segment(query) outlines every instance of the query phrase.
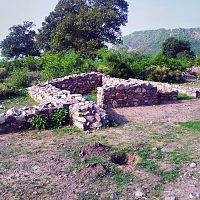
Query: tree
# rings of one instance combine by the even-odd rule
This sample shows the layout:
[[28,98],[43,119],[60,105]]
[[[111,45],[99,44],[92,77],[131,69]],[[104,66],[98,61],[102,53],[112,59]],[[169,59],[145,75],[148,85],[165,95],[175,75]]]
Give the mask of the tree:
[[168,38],[162,45],[162,53],[166,56],[170,58],[175,58],[179,55],[184,55],[188,57],[193,58],[195,56],[193,51],[191,49],[191,45],[189,41],[180,40],[174,37],[170,37],[172,38]]
[[121,35],[120,26],[127,24],[128,3],[124,0],[108,0],[104,1],[100,0],[60,0],[57,5],[55,9],[45,20],[41,28],[37,37],[38,43],[41,49],[45,50],[51,50],[60,51],[72,49],[78,51],[82,54],[88,54],[92,57],[94,57],[97,49],[99,49],[105,46],[105,43],[112,43],[114,44],[121,41]]
[[40,55],[40,53],[36,46],[35,41],[36,32],[31,28],[34,26],[33,22],[26,21],[22,24],[24,25],[16,25],[9,28],[10,34],[0,43],[0,47],[2,50],[1,52],[2,56],[9,58],[16,58],[28,56],[36,56]]

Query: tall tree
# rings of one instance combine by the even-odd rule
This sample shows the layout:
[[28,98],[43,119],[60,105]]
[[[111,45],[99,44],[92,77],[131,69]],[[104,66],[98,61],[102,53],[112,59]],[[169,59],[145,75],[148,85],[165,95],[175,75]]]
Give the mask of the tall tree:
[[22,24],[24,25],[16,25],[9,28],[10,33],[9,34],[0,44],[0,48],[3,50],[1,52],[2,56],[9,58],[16,58],[28,56],[39,56],[40,54],[39,50],[36,46],[35,40],[36,32],[33,30],[32,29],[34,25],[33,22],[26,21]]
[[162,45],[162,53],[166,56],[170,58],[175,58],[179,55],[184,55],[191,58],[195,56],[193,51],[191,49],[191,43],[188,41],[180,40],[174,37],[170,37],[172,38],[168,38]]
[[42,27],[39,31],[38,37],[37,37],[40,48],[44,50],[52,50],[59,51],[73,49],[82,53],[83,54],[88,54],[91,56],[95,55],[96,50],[106,45],[104,43],[115,43],[121,40],[121,35],[120,26],[127,24],[128,3],[124,0],[108,0],[104,1],[100,0],[60,0],[57,5],[54,11],[47,17],[42,25]]

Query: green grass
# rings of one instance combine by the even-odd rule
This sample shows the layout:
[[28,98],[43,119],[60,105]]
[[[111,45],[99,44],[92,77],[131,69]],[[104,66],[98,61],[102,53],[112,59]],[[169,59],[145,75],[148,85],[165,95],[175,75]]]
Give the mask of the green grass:
[[132,174],[131,173],[123,172],[122,170],[118,169],[115,167],[113,167],[111,173],[112,175],[112,179],[115,184],[116,184],[117,188],[128,185],[128,183],[129,185],[132,180],[133,182],[133,178],[134,178]]
[[1,165],[2,168],[7,169],[11,169],[13,165],[14,164],[10,161],[6,161],[8,162],[3,162]]
[[170,162],[177,164],[181,164],[191,162],[192,160],[187,153],[182,150],[178,150],[168,153],[167,158]]
[[195,131],[200,131],[200,121],[192,121],[188,122],[180,122],[179,124],[184,128],[185,128]]
[[52,130],[54,134],[58,135],[59,136],[64,136],[66,133],[67,135],[80,134],[80,136],[83,132],[79,129],[71,126],[63,128],[60,129],[56,129]]
[[187,94],[183,93],[179,93],[178,96],[178,100],[188,100],[195,99],[195,97],[189,96]]
[[13,107],[20,108],[24,107],[25,106],[38,105],[38,103],[31,98],[31,97],[27,95],[29,94],[24,93],[21,95],[11,96],[7,98],[3,99],[0,100],[0,105],[1,105],[6,108],[4,109],[2,109],[1,108],[0,113],[4,113],[5,112],[9,109]]
[[95,90],[91,92],[92,93],[84,97],[88,100],[91,101],[92,101],[96,103],[97,101],[97,90]]

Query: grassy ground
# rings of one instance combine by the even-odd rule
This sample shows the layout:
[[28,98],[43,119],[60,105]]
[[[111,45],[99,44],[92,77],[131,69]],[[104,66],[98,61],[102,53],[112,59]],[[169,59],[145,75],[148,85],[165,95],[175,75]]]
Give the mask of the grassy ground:
[[195,87],[200,88],[200,81],[195,82],[187,83],[182,84],[180,85],[191,87]]
[[[181,188],[179,179],[180,175],[184,181],[187,182],[184,178],[186,171],[194,177],[200,178],[199,169],[193,171],[187,166],[192,162],[199,163],[200,151],[199,143],[200,121],[191,121],[193,122],[175,123],[157,123],[153,124],[135,123],[129,123],[123,126],[96,131],[91,134],[86,134],[72,127],[67,127],[50,131],[32,131],[0,136],[0,172],[1,176],[0,183],[0,199],[10,199],[14,198],[19,199],[63,199],[63,195],[68,199],[100,199],[109,200],[115,192],[119,199],[135,199],[135,191],[142,191],[144,197],[138,199],[165,199],[165,189],[170,191],[170,187],[175,188]],[[93,141],[98,141],[111,147],[111,151],[103,156],[95,156],[88,158],[84,158],[80,157],[80,146]],[[91,178],[80,172],[92,163],[99,163],[109,167],[109,173],[102,177]],[[140,159],[133,165],[126,165],[122,166],[112,163],[110,157],[117,152],[122,154],[131,153],[135,155]],[[181,191],[181,199],[186,199],[189,194],[188,187]],[[190,182],[191,189],[193,183]]]
[[38,103],[33,100],[30,96],[27,95],[29,94],[24,93],[23,94],[15,96],[12,96],[4,99],[0,99],[0,106],[1,104],[4,108],[5,109],[0,109],[0,113],[4,113],[5,112],[9,109],[13,107],[20,108],[21,108],[27,105],[27,106],[30,105],[37,105]]

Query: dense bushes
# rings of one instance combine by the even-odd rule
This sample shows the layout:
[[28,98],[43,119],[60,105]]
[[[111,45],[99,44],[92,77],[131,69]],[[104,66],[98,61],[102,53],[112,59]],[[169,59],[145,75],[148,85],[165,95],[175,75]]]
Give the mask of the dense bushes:
[[169,68],[164,66],[153,66],[149,67],[145,70],[146,76],[147,79],[152,81],[163,82],[179,82],[181,79],[181,71],[177,70],[173,71]]
[[43,67],[43,69],[42,74],[44,79],[46,80],[59,77],[63,77],[71,74],[78,73],[86,72],[90,70],[91,70],[91,65],[87,63],[88,61],[89,60],[84,60],[81,56],[73,51],[70,51],[66,53],[61,53],[59,54],[48,52],[44,54],[41,58],[41,63]]
[[161,54],[152,57],[147,55],[143,55],[139,53],[133,52],[128,52],[124,50],[115,51],[111,51],[106,49],[102,49],[97,54],[99,59],[95,63],[96,67],[98,71],[106,73],[112,76],[123,78],[131,78],[129,77],[144,79],[148,79],[156,81],[166,82],[170,82],[179,81],[180,79],[181,72],[185,71],[186,69],[194,64],[194,60],[184,59],[178,59],[168,58]]
[[73,51],[63,52],[58,53],[52,52],[46,52],[40,57],[34,57],[30,56],[25,58],[12,60],[0,60],[0,97],[11,94],[16,93],[21,89],[27,87],[40,81],[54,78],[67,76],[76,73],[95,71],[106,73],[114,77],[125,78],[134,78],[145,79],[164,82],[176,82],[180,81],[180,75],[189,67],[195,65],[200,65],[200,57],[197,57],[196,60],[189,58],[183,54],[177,56],[177,58],[168,58],[161,54],[154,56],[152,56],[134,52],[129,52],[123,49],[117,51],[105,49],[100,49],[97,53],[96,60],[86,59],[82,57],[77,53]]

